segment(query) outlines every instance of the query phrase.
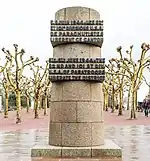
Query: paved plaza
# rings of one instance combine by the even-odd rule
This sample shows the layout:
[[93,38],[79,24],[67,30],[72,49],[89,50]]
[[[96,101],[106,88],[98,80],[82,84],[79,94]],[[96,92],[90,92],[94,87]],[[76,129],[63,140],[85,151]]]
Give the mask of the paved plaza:
[[[26,115],[26,111],[22,111],[22,122],[19,126],[15,124],[15,112],[9,112],[9,119],[3,119],[2,112],[0,115],[0,157],[2,161],[31,161],[30,154],[31,156],[31,148],[36,144],[48,144],[48,116],[43,116],[43,112],[41,109],[40,114],[40,119],[33,119],[34,113],[30,111],[30,113]],[[116,113],[113,114],[108,112],[104,112],[105,124],[106,125],[105,130],[105,138],[111,139],[117,143],[123,150],[123,161],[150,161],[150,155],[149,153],[150,149],[150,118],[144,117],[143,113],[138,113],[138,120],[128,120],[129,114],[128,116],[128,111],[124,111],[124,116],[115,116],[118,114]],[[32,161],[59,161],[59,159],[36,158]],[[88,161],[88,159],[79,159],[82,161]],[[95,158],[93,161],[101,161]],[[64,159],[70,161],[73,159]]]
[[[34,119],[34,114],[31,110],[30,113],[26,113],[26,110],[22,110],[22,123],[17,125],[15,123],[15,119],[16,113],[14,112],[9,112],[9,118],[7,119],[3,118],[3,113],[0,113],[0,131],[13,131],[25,129],[36,129],[47,128],[49,125],[49,109],[48,111],[48,115],[46,116],[43,115],[43,110],[41,110],[39,111],[40,117],[39,119]],[[150,117],[148,117],[148,118],[144,116],[144,113],[138,112],[137,113],[137,119],[135,120],[129,120],[129,111],[123,111],[124,115],[122,116],[117,116],[117,111],[114,113],[108,112],[104,112],[104,123],[107,125],[150,125]]]
[[[150,159],[150,127],[148,124],[147,126],[141,125],[135,126],[137,125],[129,126],[117,126],[107,125],[105,131],[105,137],[111,139],[117,143],[123,150],[123,161],[149,161]],[[2,161],[31,161],[30,155],[31,151],[30,149],[33,145],[37,144],[41,144],[42,145],[48,143],[48,129],[46,128],[44,129],[39,129],[19,130],[7,132],[1,132],[0,135],[0,157]],[[53,160],[47,159],[43,159],[37,158],[36,161],[60,161],[57,159],[51,159]],[[81,161],[89,161],[86,159],[81,159]],[[95,159],[95,161],[98,161],[98,159]],[[67,161],[71,161],[71,159],[69,160]]]

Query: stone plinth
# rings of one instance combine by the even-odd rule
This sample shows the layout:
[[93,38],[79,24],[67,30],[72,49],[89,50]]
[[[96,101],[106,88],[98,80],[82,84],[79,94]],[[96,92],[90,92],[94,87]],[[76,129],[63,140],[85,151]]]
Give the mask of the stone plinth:
[[101,146],[85,147],[63,147],[59,146],[43,145],[38,146],[38,145],[33,148],[31,152],[31,156],[34,158],[35,157],[46,157],[46,158],[50,157],[54,159],[55,158],[82,158],[80,159],[89,158],[87,159],[91,158],[95,159],[96,158],[103,160],[103,159],[107,160],[112,159],[112,161],[116,160],[121,161],[122,154],[121,152],[121,148],[114,143],[113,141],[109,140],[105,140],[105,144]]
[[75,159],[71,158],[73,159],[65,158],[60,158],[62,159],[58,158],[56,159],[52,158],[54,159],[46,158],[33,158],[32,161],[121,161],[121,159],[100,159],[96,158],[92,159],[93,158],[88,159],[90,158],[78,159],[80,158]]
[[[98,157],[100,159],[120,159],[122,155],[120,147],[119,147],[110,140],[104,140],[104,129],[103,106],[103,102],[102,83],[87,81],[61,81],[59,82],[52,82],[51,94],[50,111],[49,138],[49,145],[41,146],[36,146],[32,149],[31,153],[32,157],[39,157],[62,158],[94,158]],[[97,46],[93,44],[81,43],[76,42],[72,43],[64,44],[60,42],[61,45],[54,46],[53,51],[53,58],[101,58],[101,45]],[[100,14],[96,11],[92,9],[84,7],[70,7],[59,10],[55,15],[56,20],[96,20],[100,20]]]

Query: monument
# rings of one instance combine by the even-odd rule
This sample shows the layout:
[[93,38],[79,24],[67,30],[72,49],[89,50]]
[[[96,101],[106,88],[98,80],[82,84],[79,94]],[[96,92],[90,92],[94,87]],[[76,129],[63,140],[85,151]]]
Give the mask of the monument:
[[103,105],[102,83],[105,78],[105,59],[101,57],[101,49],[103,42],[103,22],[100,18],[100,14],[96,11],[90,8],[82,7],[68,7],[57,11],[55,15],[55,20],[51,20],[51,25],[50,40],[53,47],[53,58],[49,58],[49,77],[52,83],[51,92],[50,113],[49,136],[49,145],[37,145],[32,148],[31,153],[32,157],[68,158],[97,158],[114,159],[120,161],[122,155],[120,147],[110,140],[104,140],[104,130]]

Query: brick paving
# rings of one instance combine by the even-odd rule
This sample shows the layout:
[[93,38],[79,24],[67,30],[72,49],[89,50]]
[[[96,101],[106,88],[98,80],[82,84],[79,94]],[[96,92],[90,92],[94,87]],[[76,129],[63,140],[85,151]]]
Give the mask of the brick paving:
[[[9,118],[3,118],[3,113],[0,113],[0,131],[11,131],[23,129],[36,129],[47,128],[49,125],[49,119],[48,115],[46,116],[43,115],[43,110],[40,110],[39,113],[39,119],[34,119],[34,112],[32,111],[29,112],[31,113],[26,113],[26,110],[22,110],[22,114],[21,112],[22,118],[22,123],[20,124],[15,124],[15,115],[16,115],[15,111],[10,111],[9,114]],[[138,112],[137,113],[137,120],[129,120],[129,111],[124,111],[123,110],[124,114],[123,116],[117,116],[117,111],[114,113],[108,112],[104,112],[104,123],[107,125],[150,125],[150,117],[148,117],[148,118],[144,116],[144,113]],[[48,113],[49,115],[49,110]]]
[[16,115],[15,111],[10,111],[9,113],[9,117],[7,118],[3,118],[3,113],[0,113],[0,131],[11,131],[25,129],[35,129],[46,128],[48,127],[48,123],[49,121],[48,116],[44,116],[43,114],[43,110],[40,110],[39,113],[39,117],[40,115],[39,119],[34,119],[34,113],[35,112],[31,111],[28,113],[26,113],[26,110],[22,110],[21,115],[22,123],[20,124],[16,124],[15,121]]

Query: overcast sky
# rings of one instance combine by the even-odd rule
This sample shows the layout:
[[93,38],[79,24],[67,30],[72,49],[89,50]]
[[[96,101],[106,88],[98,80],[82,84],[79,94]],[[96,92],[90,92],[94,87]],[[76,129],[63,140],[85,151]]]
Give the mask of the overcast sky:
[[[25,48],[26,52],[26,57],[31,55],[40,57],[40,63],[44,64],[45,60],[52,56],[52,47],[49,40],[50,30],[50,20],[54,19],[54,15],[57,10],[65,7],[74,6],[81,6],[90,7],[100,12],[101,17],[104,21],[104,43],[102,49],[102,56],[108,59],[117,55],[116,51],[116,47],[121,45],[126,51],[130,45],[134,45],[134,58],[137,58],[140,54],[140,46],[142,42],[150,43],[150,0],[0,0],[0,48],[5,47],[12,50],[12,44],[17,43],[21,47]],[[148,87],[143,84],[139,92],[138,97],[140,102],[148,92]],[[146,72],[146,76],[150,81],[150,73]]]

